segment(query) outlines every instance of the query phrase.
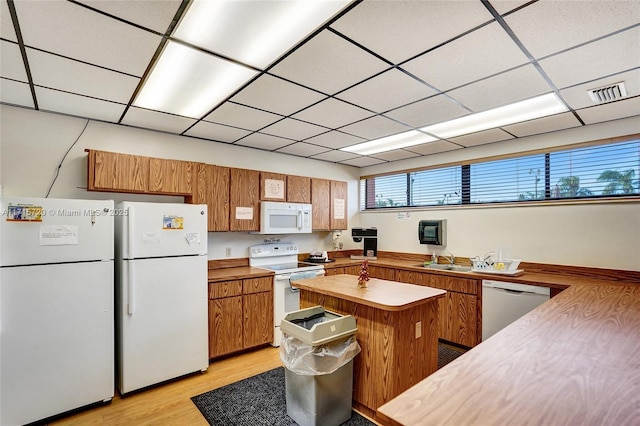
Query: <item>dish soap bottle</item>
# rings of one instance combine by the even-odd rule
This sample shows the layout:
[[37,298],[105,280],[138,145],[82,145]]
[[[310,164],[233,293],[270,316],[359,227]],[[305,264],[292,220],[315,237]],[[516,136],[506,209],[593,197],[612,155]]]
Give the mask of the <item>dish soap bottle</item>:
[[435,253],[433,253],[431,257],[431,264],[437,264],[438,262],[438,255]]

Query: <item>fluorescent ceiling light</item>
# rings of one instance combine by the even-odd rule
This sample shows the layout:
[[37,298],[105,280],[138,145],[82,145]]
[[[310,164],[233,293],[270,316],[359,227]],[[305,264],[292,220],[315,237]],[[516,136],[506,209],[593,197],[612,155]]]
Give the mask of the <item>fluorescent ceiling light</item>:
[[436,136],[440,138],[445,139],[526,121],[568,111],[566,107],[557,97],[553,92],[545,95],[540,96],[523,101],[462,117],[445,122],[421,128],[420,130]]
[[359,144],[343,148],[340,149],[340,150],[363,155],[368,155],[407,147],[434,141],[438,139],[415,130],[410,131]]
[[173,36],[179,39],[255,67],[263,69],[345,7],[352,0],[275,0],[249,1],[227,0],[194,0],[174,32]]
[[169,41],[137,97],[134,103],[135,106],[172,113],[193,118],[201,118],[214,106],[222,101],[240,86],[256,75],[256,71],[196,50],[178,43]]

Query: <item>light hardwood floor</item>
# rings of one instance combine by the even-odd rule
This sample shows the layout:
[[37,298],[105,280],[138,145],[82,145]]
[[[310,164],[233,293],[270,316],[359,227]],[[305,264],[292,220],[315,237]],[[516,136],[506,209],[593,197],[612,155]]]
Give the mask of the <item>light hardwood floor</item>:
[[184,425],[204,426],[208,424],[190,398],[203,393],[283,365],[277,348],[268,347],[211,363],[206,373],[197,373],[122,397],[116,394],[112,402],[59,418],[49,423],[51,425],[169,425],[175,426]]

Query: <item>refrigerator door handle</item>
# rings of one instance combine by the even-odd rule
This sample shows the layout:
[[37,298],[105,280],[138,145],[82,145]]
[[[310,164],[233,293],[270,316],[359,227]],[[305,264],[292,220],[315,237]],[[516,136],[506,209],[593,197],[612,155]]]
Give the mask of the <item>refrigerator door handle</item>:
[[128,252],[126,257],[133,258],[134,248],[134,239],[135,235],[134,228],[135,221],[134,220],[133,213],[134,211],[132,207],[128,207],[127,210],[127,239],[128,237],[127,246]]
[[135,290],[134,285],[135,281],[134,276],[134,262],[127,262],[127,281],[128,312],[129,315],[133,315],[135,310]]

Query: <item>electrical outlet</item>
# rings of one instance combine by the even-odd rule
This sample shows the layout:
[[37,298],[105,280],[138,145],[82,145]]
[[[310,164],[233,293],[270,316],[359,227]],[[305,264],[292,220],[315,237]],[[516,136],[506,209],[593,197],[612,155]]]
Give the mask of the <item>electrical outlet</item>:
[[231,255],[231,251],[232,251],[231,247],[226,247],[225,250],[225,255],[226,257],[230,257]]
[[422,333],[421,328],[421,321],[417,321],[415,327],[415,337],[416,339],[421,337]]

